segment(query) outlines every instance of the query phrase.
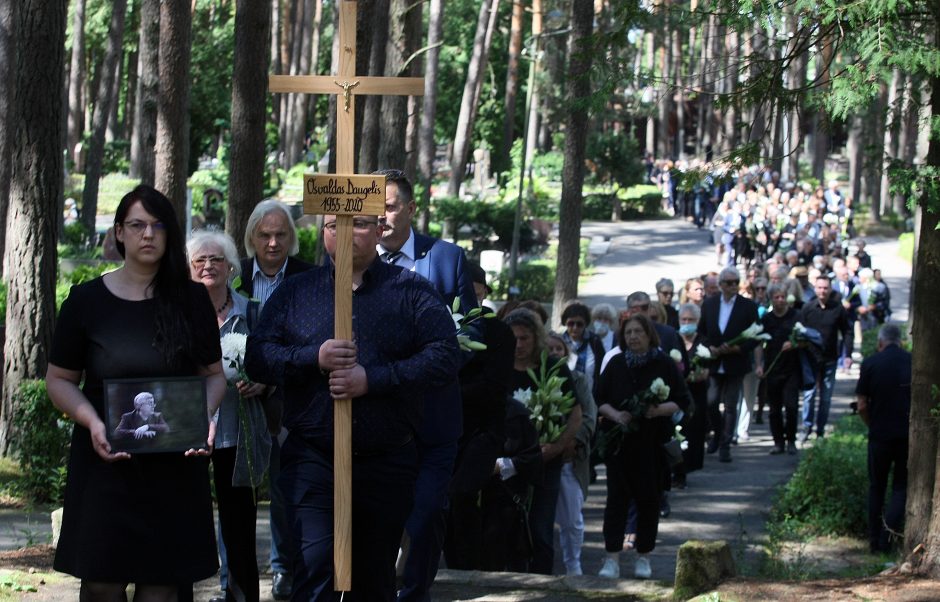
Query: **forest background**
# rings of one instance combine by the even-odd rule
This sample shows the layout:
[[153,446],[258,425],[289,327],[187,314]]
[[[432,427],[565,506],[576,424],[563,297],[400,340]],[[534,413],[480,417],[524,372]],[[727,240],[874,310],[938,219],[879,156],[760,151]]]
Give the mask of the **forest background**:
[[[940,292],[940,242],[938,238],[940,94],[940,0],[771,1],[757,0],[614,2],[606,0],[361,0],[357,20],[357,74],[424,75],[424,98],[371,97],[357,103],[357,173],[388,167],[403,168],[418,184],[422,228],[454,235],[469,231],[471,255],[491,247],[510,252],[510,282],[540,220],[559,223],[552,296],[555,308],[575,296],[582,257],[580,221],[650,207],[631,186],[643,182],[644,148],[651,158],[697,161],[682,180],[688,186],[721,166],[755,165],[781,174],[781,180],[820,183],[834,175],[845,176],[845,188],[874,222],[913,219],[916,241],[911,329],[915,349],[910,473],[905,550],[921,571],[940,576],[940,492],[938,434],[940,354],[917,353],[940,338],[940,323],[930,313]],[[338,60],[336,2],[311,0],[25,0],[0,3],[0,216],[6,298],[3,399],[0,408],[0,452],[9,452],[23,382],[43,375],[55,316],[59,257],[97,243],[96,217],[138,181],[152,183],[173,201],[185,221],[188,193],[201,220],[218,222],[239,241],[253,205],[269,195],[290,196],[303,171],[318,164],[332,172],[336,96],[268,95],[267,74],[330,74]],[[79,225],[65,228],[65,198],[78,200]]]

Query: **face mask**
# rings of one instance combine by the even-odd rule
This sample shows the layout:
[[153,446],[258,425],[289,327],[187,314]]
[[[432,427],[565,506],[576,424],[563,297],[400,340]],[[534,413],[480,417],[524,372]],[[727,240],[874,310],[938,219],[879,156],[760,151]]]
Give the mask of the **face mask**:
[[693,324],[684,324],[680,326],[679,331],[680,335],[687,336],[694,335],[697,331],[697,324],[691,323]]
[[592,324],[592,329],[596,335],[602,337],[606,335],[610,330],[609,326],[607,322],[601,321],[594,321]]

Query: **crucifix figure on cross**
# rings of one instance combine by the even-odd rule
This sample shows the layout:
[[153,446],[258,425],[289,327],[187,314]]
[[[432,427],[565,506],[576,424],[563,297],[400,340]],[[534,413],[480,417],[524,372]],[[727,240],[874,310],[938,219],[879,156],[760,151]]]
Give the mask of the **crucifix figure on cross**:
[[[384,177],[380,175],[354,176],[355,97],[362,95],[397,95],[420,96],[424,93],[424,78],[356,76],[355,72],[356,56],[356,1],[345,0],[339,3],[339,63],[337,76],[298,76],[270,75],[269,88],[272,93],[343,94],[343,107],[337,105],[336,128],[336,174],[304,175],[304,213],[309,214],[336,215],[335,292],[334,318],[336,340],[353,340],[352,324],[353,216],[379,216],[385,213]],[[352,538],[351,506],[352,490],[351,470],[352,464],[352,401],[338,398],[334,403],[334,587],[337,592],[351,590]]]

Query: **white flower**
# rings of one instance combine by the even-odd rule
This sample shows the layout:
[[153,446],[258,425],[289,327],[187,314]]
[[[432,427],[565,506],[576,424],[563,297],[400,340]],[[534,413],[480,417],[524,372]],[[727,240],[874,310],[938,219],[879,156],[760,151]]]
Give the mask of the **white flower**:
[[682,358],[680,351],[678,349],[674,349],[669,352],[669,357],[677,363],[681,362]]
[[223,365],[223,369],[225,376],[228,381],[233,382],[237,379],[239,370],[241,369],[244,358],[247,340],[247,335],[233,332],[230,332],[221,337],[220,342],[222,353]]
[[527,405],[530,401],[533,393],[531,388],[522,389],[516,389],[513,393],[513,399]]
[[664,383],[663,378],[657,378],[651,383],[650,390],[657,398],[664,402],[668,397],[670,392],[670,387]]
[[792,294],[788,294],[787,297],[787,303],[791,305],[795,303],[796,299],[794,295]]
[[806,332],[806,328],[802,323],[798,322],[796,322],[793,328],[794,332],[801,334],[805,334]]
[[464,317],[462,313],[453,313],[452,318],[454,322],[455,328],[458,332],[461,330],[462,325],[462,321]]
[[702,344],[696,346],[695,352],[696,356],[702,359],[707,360],[712,358],[710,350]]

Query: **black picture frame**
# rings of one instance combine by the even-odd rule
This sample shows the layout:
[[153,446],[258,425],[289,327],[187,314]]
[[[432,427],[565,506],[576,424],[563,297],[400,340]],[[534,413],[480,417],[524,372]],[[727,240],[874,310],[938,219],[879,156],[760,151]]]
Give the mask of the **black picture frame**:
[[[113,452],[127,452],[132,454],[184,452],[190,449],[207,449],[208,427],[206,379],[201,376],[186,377],[107,379],[103,381],[105,420],[107,436]],[[141,398],[140,407],[134,400],[148,392],[155,403],[151,407],[145,396]]]

